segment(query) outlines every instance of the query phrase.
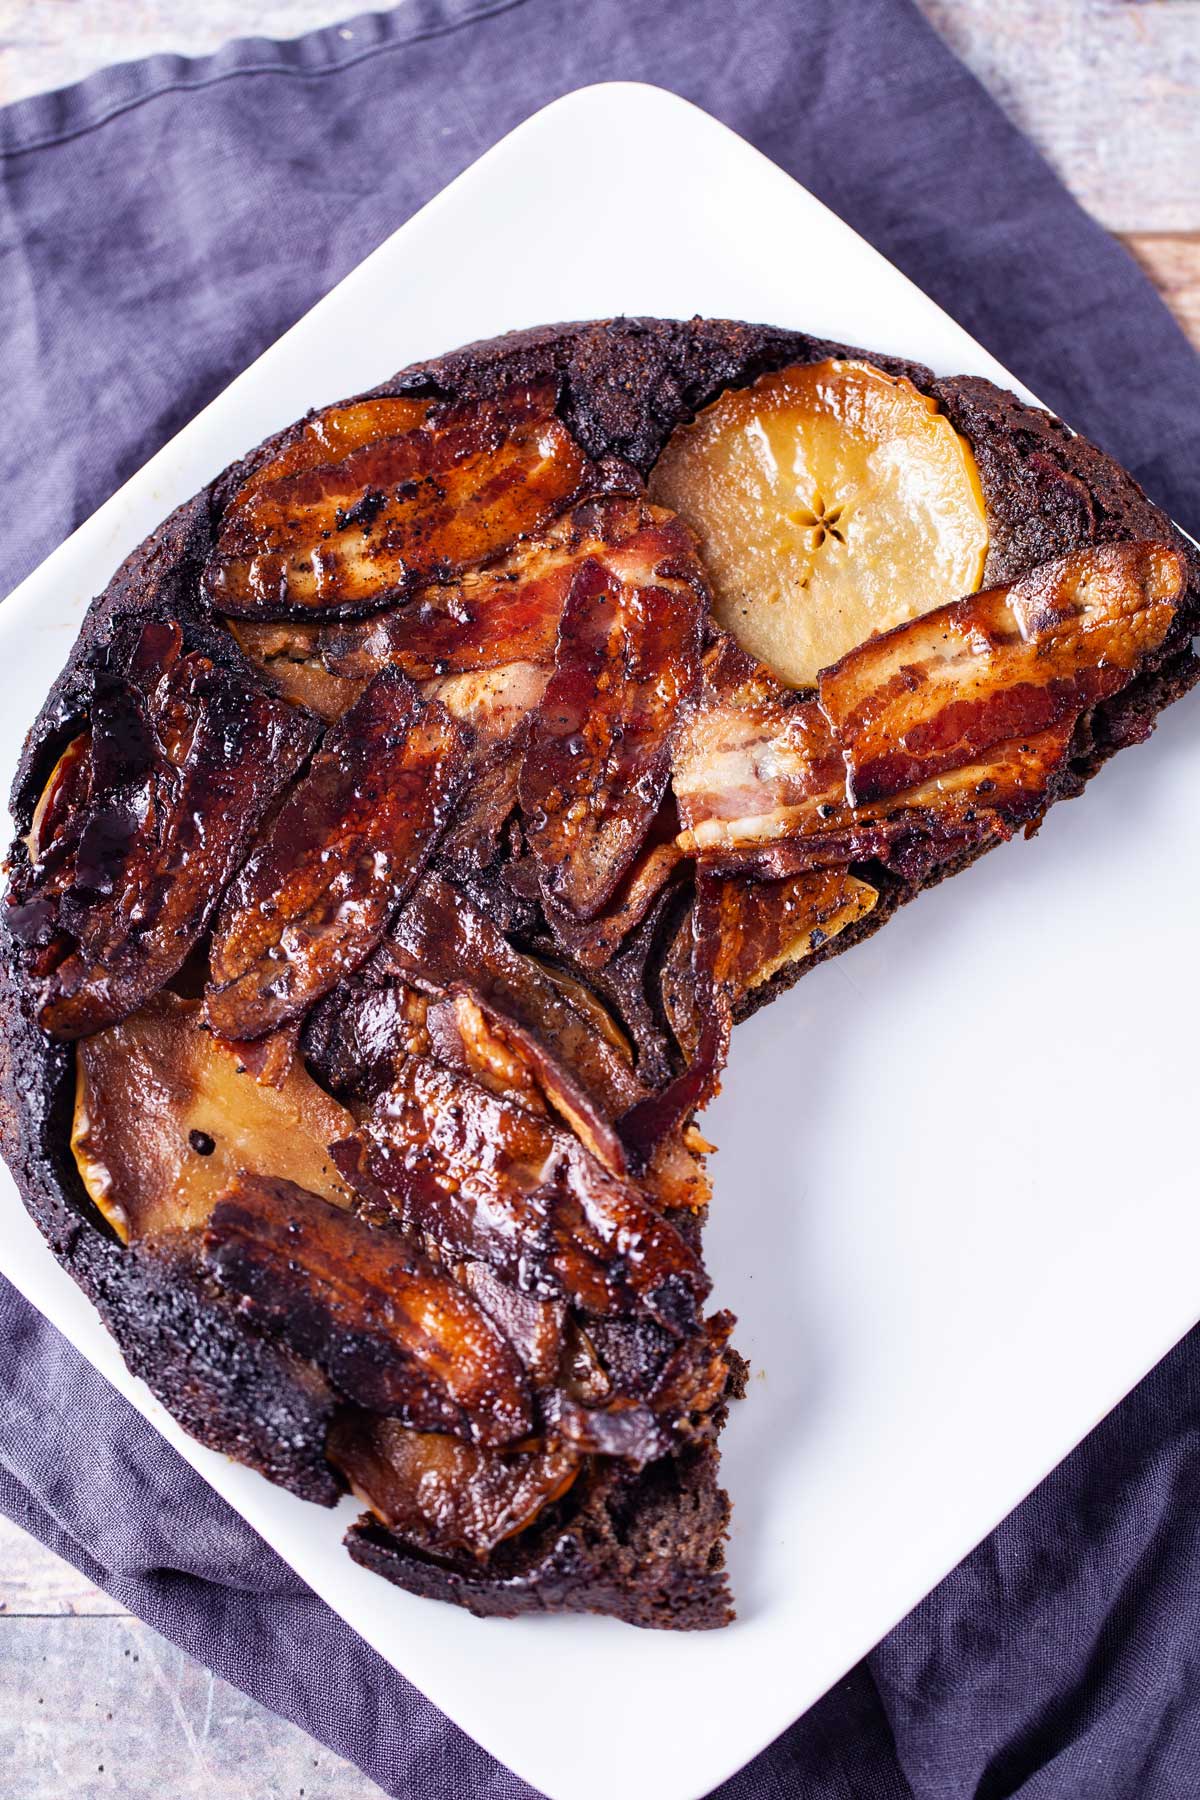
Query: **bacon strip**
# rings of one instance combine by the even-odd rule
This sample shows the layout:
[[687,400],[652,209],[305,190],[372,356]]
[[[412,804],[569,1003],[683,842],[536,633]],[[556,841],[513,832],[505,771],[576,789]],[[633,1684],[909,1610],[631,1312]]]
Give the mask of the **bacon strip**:
[[287,1181],[243,1174],[213,1210],[203,1238],[205,1263],[219,1285],[239,1296],[243,1308],[255,1322],[282,1336],[299,1354],[318,1363],[348,1398],[414,1427],[447,1432],[482,1445],[505,1444],[528,1433],[532,1420],[527,1376],[513,1348],[461,1286],[403,1243],[394,1232],[374,1227]]
[[574,1138],[545,1119],[426,1057],[407,1058],[394,1084],[358,1131],[332,1148],[333,1159],[348,1181],[370,1200],[392,1206],[405,1229],[428,1234],[447,1254],[481,1258],[527,1291],[551,1297],[559,1293],[593,1314],[646,1312],[675,1334],[693,1330],[708,1281],[700,1264],[679,1235],[630,1184],[607,1173]]
[[862,644],[819,677],[820,704],[846,754],[852,798],[860,807],[917,786],[945,772],[979,762],[994,744],[1020,740],[1057,726],[1122,688],[1147,655],[1161,644],[1186,586],[1187,570],[1180,550],[1160,542],[1123,542],[1090,547],[1035,570],[1010,586],[989,590],[937,610]]
[[10,928],[29,956],[44,1028],[57,1038],[75,1038],[126,1018],[178,972],[207,926],[219,897],[278,792],[294,776],[312,743],[314,728],[302,715],[196,652],[183,653],[179,628],[146,626],[134,649],[130,676],[108,669],[95,676],[89,737],[56,780],[57,794],[40,819],[35,862],[16,873],[8,899]]
[[607,496],[579,503],[548,527],[539,540],[528,542],[485,569],[470,571],[454,583],[428,588],[408,603],[363,620],[323,627],[316,637],[315,648],[330,675],[364,679],[386,665],[397,665],[414,680],[491,668],[510,662],[553,663],[560,618],[572,581],[583,562],[634,536],[657,515],[635,498]]
[[513,387],[499,399],[448,404],[430,400],[376,401],[332,411],[243,486],[227,511],[215,550],[203,573],[203,588],[215,607],[227,615],[267,618],[354,617],[401,599],[432,580],[447,580],[502,554],[544,526],[596,476],[587,458],[554,412],[554,386]]
[[539,709],[522,769],[519,793],[528,843],[540,866],[542,890],[581,919],[593,918],[616,890],[651,827],[669,780],[673,744],[698,685],[700,638],[708,597],[690,536],[678,521],[664,518],[603,559],[587,562],[576,576],[562,616],[554,672]]
[[394,911],[414,884],[448,817],[465,768],[460,731],[439,704],[425,704],[398,670],[384,670],[327,737],[310,770],[285,801],[266,838],[237,877],[222,908],[212,948],[207,1012],[214,1029],[227,1038],[254,1038],[303,1013],[341,977],[357,968],[377,945]]
[[800,700],[727,637],[722,637],[705,656],[700,701],[680,734],[673,761],[672,785],[683,829],[678,841],[685,853],[698,856],[731,855],[747,844],[772,843],[819,824],[845,797],[845,767],[828,723],[815,702]]
[[878,858],[904,875],[1037,820],[1054,792],[1079,715],[1098,699],[1119,691],[1165,637],[1187,579],[1183,559],[1173,547],[1156,542],[1092,547],[1040,569],[1008,589],[988,591],[940,609],[863,645],[819,678],[819,703],[795,699],[725,643],[709,654],[701,703],[676,753],[673,783],[683,825],[679,846],[716,869],[774,877]]

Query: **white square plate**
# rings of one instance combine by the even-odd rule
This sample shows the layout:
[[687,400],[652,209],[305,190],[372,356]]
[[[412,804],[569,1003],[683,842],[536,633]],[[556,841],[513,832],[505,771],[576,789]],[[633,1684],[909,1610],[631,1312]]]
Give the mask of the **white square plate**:
[[[44,1246],[6,1178],[0,1188],[0,1267],[357,1631],[490,1751],[555,1800],[695,1800],[749,1759],[841,1676],[1077,1442],[1200,1315],[1200,1208],[1179,1122],[1194,1113],[1193,947],[1200,836],[1192,827],[1200,770],[1196,709],[1185,703],[1167,714],[1155,738],[1106,769],[1081,804],[1056,809],[1036,842],[1007,845],[737,1031],[725,1089],[704,1127],[720,1146],[708,1250],[718,1301],[740,1315],[737,1341],[756,1372],[724,1438],[724,1473],[736,1505],[729,1564],[740,1616],[728,1631],[687,1636],[641,1632],[602,1618],[488,1621],[401,1593],[351,1564],[339,1542],[355,1503],[325,1514],[191,1442],[125,1369],[96,1316]],[[801,187],[707,115],[652,87],[607,84],[568,96],[524,124],[394,235],[130,481],[0,608],[0,769],[11,768],[35,701],[59,671],[89,598],[160,519],[250,445],[308,408],[366,387],[414,359],[522,324],[614,314],[721,315],[783,324],[1016,384],[962,329]],[[544,244],[547,219],[587,219],[546,254],[514,255],[513,245]],[[459,278],[466,250],[487,281]]]

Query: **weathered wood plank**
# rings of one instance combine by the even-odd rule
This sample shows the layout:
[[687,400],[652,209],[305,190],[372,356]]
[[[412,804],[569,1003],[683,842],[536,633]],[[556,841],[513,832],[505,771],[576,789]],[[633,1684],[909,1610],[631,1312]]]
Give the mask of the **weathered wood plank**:
[[18,1800],[63,1800],[63,1796],[121,1796],[124,1800],[376,1800],[382,1792],[351,1766],[314,1743],[305,1733],[265,1712],[135,1619],[93,1618],[0,1620],[0,1792]]
[[1119,0],[917,0],[925,14],[1015,120],[1033,138],[1085,206],[1111,230],[1123,232],[1188,232],[1200,229],[1200,0],[1154,0],[1143,5]]
[[0,1628],[16,1617],[58,1615],[123,1616],[123,1609],[109,1596],[90,1584],[72,1567],[8,1520],[0,1517]]
[[[1200,231],[1180,234],[1137,233],[1124,235],[1123,241],[1153,281],[1182,324],[1196,348],[1200,351]],[[1200,16],[1196,26],[1200,32]]]

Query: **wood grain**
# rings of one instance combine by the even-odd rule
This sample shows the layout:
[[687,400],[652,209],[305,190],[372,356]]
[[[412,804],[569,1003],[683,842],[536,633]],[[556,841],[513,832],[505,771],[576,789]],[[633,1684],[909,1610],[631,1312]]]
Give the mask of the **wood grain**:
[[96,1616],[71,1620],[25,1617],[0,1622],[0,1792],[12,1800],[98,1800],[111,1794],[125,1800],[351,1800],[380,1800],[381,1791],[352,1766],[315,1744],[305,1733],[259,1707],[135,1619]]
[[[86,1581],[73,1567],[49,1551],[7,1519],[0,1517],[0,1631],[8,1620],[18,1617],[123,1616],[123,1610],[112,1598]],[[0,1639],[0,1665],[2,1669],[3,1643]]]
[[1161,293],[1195,346],[1200,351],[1200,230],[1187,233],[1123,233],[1123,241]]
[[1111,230],[1123,233],[1192,232],[1200,229],[1200,0],[918,0],[919,7],[1020,127],[1035,141],[1085,207]]

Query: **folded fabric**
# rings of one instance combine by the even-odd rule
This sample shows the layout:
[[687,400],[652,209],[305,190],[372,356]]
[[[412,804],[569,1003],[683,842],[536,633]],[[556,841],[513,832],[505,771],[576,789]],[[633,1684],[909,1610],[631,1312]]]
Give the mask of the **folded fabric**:
[[[926,289],[1051,405],[1113,451],[1186,528],[1200,531],[1200,362],[1127,255],[1088,218],[906,0],[758,0],[752,9],[706,0],[659,8],[612,0],[410,0],[405,6],[283,45],[247,39],[202,62],[159,56],[0,112],[0,268],[6,328],[0,359],[13,429],[0,444],[6,527],[0,586],[6,592],[264,347],[450,178],[540,105],[588,81],[651,79],[706,107],[804,182]],[[721,1794],[823,1800],[958,1800],[1145,1800],[1194,1794],[1200,1765],[1200,1687],[1193,1620],[1200,1592],[1199,1334],[1192,1334],[1052,1477],[852,1674]],[[532,1791],[470,1742],[346,1628],[24,1300],[0,1283],[0,1507],[178,1644],[357,1764],[394,1796],[516,1799]],[[670,206],[647,171],[647,200]]]

